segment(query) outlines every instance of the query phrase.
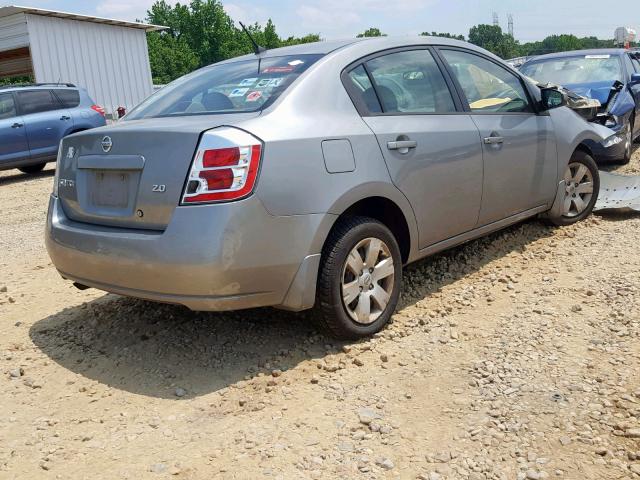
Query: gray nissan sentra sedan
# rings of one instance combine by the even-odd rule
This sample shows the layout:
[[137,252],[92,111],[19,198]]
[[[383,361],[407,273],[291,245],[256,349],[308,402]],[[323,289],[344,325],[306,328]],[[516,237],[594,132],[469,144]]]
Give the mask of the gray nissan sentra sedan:
[[50,200],[46,236],[47,249],[60,274],[81,288],[92,287],[132,297],[184,305],[194,310],[225,310],[269,306],[298,311],[313,308],[327,329],[339,338],[357,338],[378,332],[389,320],[399,299],[403,265],[541,213],[555,225],[568,225],[589,216],[599,191],[598,172],[585,141],[602,141],[614,132],[586,121],[566,106],[562,91],[539,88],[490,53],[466,43],[441,38],[409,37],[327,42],[278,49],[221,62],[181,78],[147,99],[116,125],[65,137],[60,145],[54,190]]

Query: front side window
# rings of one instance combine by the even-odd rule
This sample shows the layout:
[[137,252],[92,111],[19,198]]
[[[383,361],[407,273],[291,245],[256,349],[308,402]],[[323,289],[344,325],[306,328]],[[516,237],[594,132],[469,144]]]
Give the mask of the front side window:
[[31,91],[17,92],[18,99],[21,109],[21,113],[25,115],[44,112],[58,109],[61,107],[54,98],[49,90],[33,90]]
[[7,119],[11,118],[17,115],[16,109],[12,93],[5,93],[0,95],[0,120]]
[[260,111],[272,103],[304,72],[322,57],[321,54],[276,57],[233,62],[207,67],[182,77],[163,88],[136,107],[125,119],[130,120],[149,118],[195,115],[236,113]]
[[617,80],[623,81],[622,66],[619,56],[606,54],[592,54],[576,56],[550,58],[529,62],[520,69],[523,74],[542,83],[552,83],[565,86],[605,82],[611,84]]
[[471,111],[476,112],[509,113],[532,112],[527,95],[521,81],[517,76],[495,63],[478,55],[455,50],[443,50],[442,53],[458,81],[468,101]]
[[375,85],[376,92],[384,113],[417,114],[440,113],[448,113],[455,112],[456,108],[451,93],[441,72],[430,51],[426,50],[412,50],[408,51],[393,53],[375,58],[365,63]]

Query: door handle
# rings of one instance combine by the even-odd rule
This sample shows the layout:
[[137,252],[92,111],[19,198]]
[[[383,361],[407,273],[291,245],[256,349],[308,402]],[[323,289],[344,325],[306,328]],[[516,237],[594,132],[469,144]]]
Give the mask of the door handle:
[[20,128],[24,126],[24,124],[16,122],[12,126],[12,128]]
[[69,120],[72,119],[68,116],[64,115],[60,117],[60,120],[67,121],[65,120]]
[[484,144],[491,145],[495,145],[504,143],[504,138],[499,136],[491,136],[489,137],[485,137],[484,140]]
[[399,140],[397,141],[390,141],[386,144],[389,150],[407,150],[412,149],[417,147],[417,141],[407,140]]

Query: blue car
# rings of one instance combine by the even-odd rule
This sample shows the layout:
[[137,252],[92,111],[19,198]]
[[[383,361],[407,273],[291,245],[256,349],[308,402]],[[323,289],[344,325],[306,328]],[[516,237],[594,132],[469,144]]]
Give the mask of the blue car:
[[85,90],[70,84],[39,84],[28,86],[16,86],[0,87],[0,170],[17,168],[22,172],[31,174],[41,171],[47,163],[56,160],[58,148],[61,139],[69,134],[106,125],[104,109],[94,103]]
[[595,120],[614,130],[616,134],[601,144],[592,144],[593,155],[599,162],[618,161],[628,162],[631,158],[633,141],[640,136],[640,52],[632,50],[618,49],[597,49],[556,53],[536,57],[528,61],[520,68],[521,72],[541,83],[553,83],[564,87],[582,96],[598,100],[602,105]]

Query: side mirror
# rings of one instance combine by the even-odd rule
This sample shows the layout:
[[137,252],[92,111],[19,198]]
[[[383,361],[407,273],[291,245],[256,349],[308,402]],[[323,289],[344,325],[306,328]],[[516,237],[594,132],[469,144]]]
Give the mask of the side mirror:
[[634,73],[631,75],[630,84],[633,85],[640,84],[640,73]]
[[555,88],[544,88],[541,90],[542,96],[542,100],[541,102],[544,110],[549,110],[567,105],[568,103],[566,95],[561,91]]

